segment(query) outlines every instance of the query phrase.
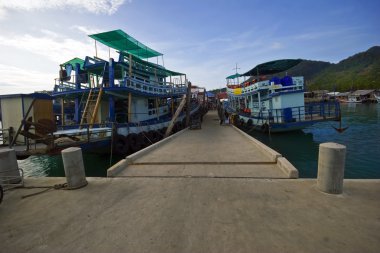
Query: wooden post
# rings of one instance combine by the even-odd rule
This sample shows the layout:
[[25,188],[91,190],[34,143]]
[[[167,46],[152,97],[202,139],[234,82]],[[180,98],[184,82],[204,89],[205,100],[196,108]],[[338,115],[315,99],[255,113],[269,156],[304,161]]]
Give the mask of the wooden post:
[[132,114],[131,116],[132,108],[132,93],[129,93],[128,96],[128,122],[131,122],[132,120]]
[[131,79],[132,75],[132,56],[133,55],[129,54],[129,76]]
[[174,115],[174,99],[175,98],[171,97],[171,115]]
[[65,124],[65,120],[64,105],[64,99],[62,96],[61,101],[61,125],[64,126]]
[[186,114],[186,126],[189,126],[190,120],[190,112],[191,108],[190,104],[191,100],[191,82],[188,82],[187,92],[186,101],[187,105]]
[[156,98],[156,114],[158,120],[159,117],[159,98]]

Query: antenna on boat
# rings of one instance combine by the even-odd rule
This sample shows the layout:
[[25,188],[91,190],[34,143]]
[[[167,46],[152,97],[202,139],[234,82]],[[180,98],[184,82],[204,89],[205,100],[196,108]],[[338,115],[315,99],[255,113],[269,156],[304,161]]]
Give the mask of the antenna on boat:
[[235,70],[235,72],[237,79],[237,84],[239,84],[239,77],[236,75],[238,74],[237,70],[241,68],[238,68],[238,66],[237,62],[235,68],[231,69],[234,70]]
[[96,40],[94,40],[95,44],[95,56],[98,57],[97,52],[97,45]]

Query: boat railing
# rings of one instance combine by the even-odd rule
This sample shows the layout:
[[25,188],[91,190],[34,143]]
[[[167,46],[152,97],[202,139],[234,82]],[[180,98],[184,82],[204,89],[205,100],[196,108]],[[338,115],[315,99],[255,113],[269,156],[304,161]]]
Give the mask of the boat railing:
[[86,89],[90,88],[90,84],[88,82],[88,77],[86,73],[81,74],[77,75],[72,75],[65,78],[66,79],[60,78],[56,78],[54,79],[55,81],[54,91],[57,92],[61,92],[75,90],[77,89],[76,80],[78,77],[80,80],[80,89]]
[[184,86],[176,85],[157,85],[153,83],[149,82],[149,83],[143,80],[141,80],[135,77],[125,77],[125,78],[120,84],[121,87],[128,87],[145,93],[149,93],[162,95],[177,94],[181,94],[186,93],[186,89],[188,89]]
[[227,88],[227,92],[232,96],[236,95],[240,96],[245,95],[249,95],[257,93],[263,90],[271,90],[274,92],[290,91],[303,90],[303,84],[296,84],[288,86],[276,85],[270,85],[269,83],[265,83],[259,84],[261,83],[257,83],[246,87],[240,88],[242,93],[236,94],[235,91],[236,88]]
[[304,121],[309,121],[338,120],[340,115],[340,109],[339,102],[334,101],[334,102],[309,103],[304,106],[292,107],[277,109],[265,110],[261,111],[259,115],[254,115],[254,118],[265,119],[272,123],[288,123]]
[[9,127],[11,128],[4,129],[0,129],[0,146],[6,145],[8,144],[10,146],[12,142],[15,132],[13,128],[14,127]]
[[113,123],[104,123],[102,124],[96,124],[92,125],[88,124],[63,126],[57,126],[57,131],[53,133],[55,141],[54,140],[55,145],[66,144],[66,142],[90,142],[101,139],[107,139],[111,138],[113,129]]

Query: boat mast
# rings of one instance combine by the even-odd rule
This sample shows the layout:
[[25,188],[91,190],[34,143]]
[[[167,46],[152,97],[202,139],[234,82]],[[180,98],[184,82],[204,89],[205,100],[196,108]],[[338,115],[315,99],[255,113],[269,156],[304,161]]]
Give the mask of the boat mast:
[[[261,110],[261,100],[260,93],[260,89],[259,84],[257,88],[258,96],[259,110],[260,112]],[[259,72],[258,67],[257,67],[256,71],[257,69],[257,74],[256,79],[257,77],[257,83],[259,80]]]

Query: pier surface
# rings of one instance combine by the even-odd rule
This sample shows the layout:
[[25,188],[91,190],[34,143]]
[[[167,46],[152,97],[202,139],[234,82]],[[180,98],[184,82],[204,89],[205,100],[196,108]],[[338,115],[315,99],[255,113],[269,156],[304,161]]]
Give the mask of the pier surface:
[[[196,177],[240,177],[263,178],[289,178],[289,172],[281,166],[277,160],[281,155],[263,144],[230,125],[219,125],[219,120],[216,111],[212,111],[204,116],[204,120],[202,124],[202,129],[198,130],[185,130],[177,134],[164,143],[157,146],[153,145],[142,151],[130,156],[121,164],[116,165],[117,169],[110,169],[116,173],[108,173],[109,176],[127,177],[136,176],[150,176],[179,177],[183,176]],[[290,163],[286,163],[296,172],[296,170]]]
[[[6,192],[4,200],[0,205],[0,252],[135,252],[216,252],[376,252],[380,252],[380,180],[346,180],[344,184],[344,193],[340,195],[330,195],[319,192],[316,188],[316,180],[291,179],[215,178],[159,178],[155,177],[145,178],[88,178],[89,186],[76,190],[52,190],[23,199],[20,197],[33,193],[39,192],[44,189],[18,189]],[[64,178],[26,179],[26,186],[43,186],[66,182]]]

